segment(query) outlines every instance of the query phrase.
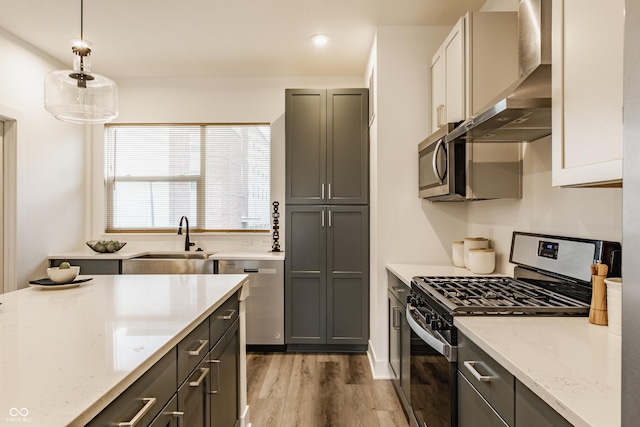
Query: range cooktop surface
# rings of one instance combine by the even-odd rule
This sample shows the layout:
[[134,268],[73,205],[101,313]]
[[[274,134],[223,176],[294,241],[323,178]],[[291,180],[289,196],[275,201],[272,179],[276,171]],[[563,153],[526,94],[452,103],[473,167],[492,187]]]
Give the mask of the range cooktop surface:
[[508,277],[414,277],[412,285],[413,291],[438,303],[454,314],[506,313],[513,314],[519,313],[526,314],[538,313],[543,314],[588,315],[590,305],[585,302],[539,286]]

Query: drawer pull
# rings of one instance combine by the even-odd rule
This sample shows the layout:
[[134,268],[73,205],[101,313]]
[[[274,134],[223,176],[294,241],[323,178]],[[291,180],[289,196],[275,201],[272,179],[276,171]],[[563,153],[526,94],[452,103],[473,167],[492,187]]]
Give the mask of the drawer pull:
[[190,387],[199,387],[206,376],[209,372],[209,368],[200,368],[201,374],[198,378],[198,379],[194,381],[190,381],[189,384]]
[[226,320],[231,320],[236,312],[236,310],[234,309],[230,309],[232,310],[229,310],[227,315],[220,316],[221,319]]
[[259,269],[256,269],[246,268],[242,271],[245,273],[259,273]]
[[211,390],[210,389],[209,394],[218,394],[220,390],[220,360],[208,360],[209,363],[213,363],[216,364],[217,370],[216,382],[217,384],[217,390]]
[[480,362],[472,361],[464,361],[464,365],[467,369],[474,377],[476,380],[486,382],[490,381],[494,377],[487,375],[482,375],[476,370],[475,365]]
[[135,427],[140,421],[149,411],[153,407],[156,402],[156,398],[143,398],[142,400],[147,403],[143,406],[129,422],[121,422],[117,425],[120,427]]
[[175,412],[171,412],[167,413],[167,415],[171,415],[173,418],[177,418],[177,423],[178,427],[183,427],[184,413],[185,412],[173,411]]
[[188,351],[189,356],[199,356],[201,352],[207,345],[208,344],[208,340],[199,340],[200,345],[197,349]]

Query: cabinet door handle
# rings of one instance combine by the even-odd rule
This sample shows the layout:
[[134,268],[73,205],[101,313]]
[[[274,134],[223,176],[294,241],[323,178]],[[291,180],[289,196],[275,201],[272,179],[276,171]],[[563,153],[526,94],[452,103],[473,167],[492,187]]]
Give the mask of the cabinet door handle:
[[325,226],[325,212],[323,209],[321,219],[321,227],[324,228]]
[[332,198],[331,189],[331,183],[328,183],[328,199],[330,200]]
[[184,412],[176,411],[172,412],[166,413],[167,415],[171,415],[172,417],[177,419],[177,426],[179,427],[183,427]]
[[476,380],[484,382],[489,382],[494,377],[487,375],[482,375],[476,370],[475,365],[480,362],[474,361],[464,361],[464,365],[467,369],[476,379]]
[[328,212],[328,226],[331,227],[332,227],[332,212],[330,209]]
[[188,355],[191,356],[199,356],[201,351],[203,350],[208,343],[208,340],[199,340],[200,345],[197,349],[188,351]]
[[213,363],[216,364],[217,370],[216,382],[217,388],[216,390],[211,390],[207,393],[212,394],[218,394],[220,391],[220,360],[214,360],[208,360],[209,363]]
[[140,421],[149,411],[153,407],[156,402],[156,398],[143,398],[142,401],[146,402],[144,406],[138,411],[130,421],[126,422],[121,422],[117,425],[120,427],[135,427]]
[[325,198],[325,187],[323,182],[321,185],[321,199],[324,200]]
[[403,309],[403,307],[393,307],[393,321],[392,325],[394,329],[400,329],[401,323],[400,318],[401,312]]
[[445,115],[445,105],[442,104],[437,107],[437,127],[442,127],[445,123],[444,117]]
[[235,309],[230,309],[232,310],[228,310],[228,314],[219,317],[223,320],[231,320],[233,317],[236,311]]
[[199,387],[206,376],[209,372],[210,368],[200,368],[201,373],[197,380],[189,382],[189,386],[192,387]]

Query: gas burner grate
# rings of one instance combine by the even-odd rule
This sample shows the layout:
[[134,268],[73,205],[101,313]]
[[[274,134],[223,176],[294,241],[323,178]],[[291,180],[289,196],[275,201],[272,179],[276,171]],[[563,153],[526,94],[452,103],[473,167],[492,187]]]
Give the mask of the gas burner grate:
[[574,313],[588,313],[589,305],[556,292],[509,277],[417,277],[413,279],[425,292],[434,297],[456,314],[473,313],[507,312],[512,313],[547,313],[551,314]]

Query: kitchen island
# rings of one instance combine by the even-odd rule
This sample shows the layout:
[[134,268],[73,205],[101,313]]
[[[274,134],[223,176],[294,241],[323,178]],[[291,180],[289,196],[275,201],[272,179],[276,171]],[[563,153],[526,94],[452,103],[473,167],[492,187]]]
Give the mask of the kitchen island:
[[[475,316],[455,316],[454,325],[467,337],[558,413],[576,427],[611,427],[620,426],[621,418],[621,337],[608,332],[608,327],[590,324],[587,317],[557,317],[516,315],[508,316],[479,315]],[[449,266],[390,264],[386,268],[408,286],[413,276],[464,276],[472,274],[465,269]]]
[[[69,289],[47,289],[29,288],[0,295],[0,425],[13,425],[17,422],[51,426],[84,425],[102,410],[176,346],[191,332],[247,283],[247,275],[174,275],[96,276],[91,280]],[[246,381],[241,367],[240,382]]]

